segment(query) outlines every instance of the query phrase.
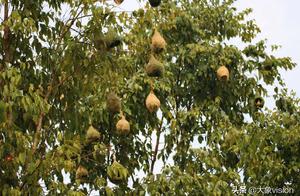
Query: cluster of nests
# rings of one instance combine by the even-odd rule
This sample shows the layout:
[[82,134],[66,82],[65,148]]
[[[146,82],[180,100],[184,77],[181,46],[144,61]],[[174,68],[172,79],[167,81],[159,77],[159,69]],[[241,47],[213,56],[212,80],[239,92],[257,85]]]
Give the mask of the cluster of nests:
[[[128,179],[129,174],[127,169],[125,167],[115,160],[114,160],[112,164],[111,165],[107,167],[107,175],[111,182],[115,183],[116,184],[120,184]],[[88,173],[89,174],[87,169],[81,165],[80,165],[77,170],[76,173],[76,179],[81,181],[85,181],[88,177]]]
[[[117,133],[120,134],[128,134],[130,130],[130,126],[128,121],[125,118],[125,117],[120,110],[121,109],[121,105],[120,100],[114,93],[112,93],[108,95],[107,104],[107,108],[110,112],[114,113],[119,112],[121,113],[121,119],[117,122],[116,127]],[[115,183],[116,184],[121,183],[127,179],[128,177],[128,170],[123,166],[115,160],[114,160],[112,164],[107,168],[107,174],[111,182]],[[91,125],[90,125],[86,133],[86,141],[89,143],[95,142],[99,140],[101,136],[99,131]],[[85,181],[88,177],[88,171],[84,166],[80,165],[77,169],[76,174],[76,179],[81,181]]]
[[[221,81],[228,81],[229,79],[229,75],[230,73],[227,67],[226,66],[222,66],[218,68],[217,73],[217,78]],[[264,99],[260,96],[257,96],[253,99],[252,99],[250,104],[253,109],[254,106],[254,109],[258,110],[263,108],[265,103]]]
[[[108,94],[107,99],[107,110],[112,114],[120,113],[121,114],[121,118],[116,124],[116,128],[117,134],[122,135],[128,134],[130,130],[130,125],[128,121],[126,120],[125,116],[121,110],[121,102],[120,98],[114,93],[112,92]],[[126,168],[121,165],[121,164],[114,160],[114,162],[107,169],[107,174],[111,181],[115,183],[122,182],[128,178],[128,172]],[[91,125],[90,125],[86,133],[86,139],[87,143],[91,143],[99,140],[101,136],[99,131]],[[88,176],[88,171],[84,166],[80,165],[77,169],[76,174],[76,179],[79,180],[84,181]]]
[[[160,53],[165,50],[167,44],[165,40],[156,28],[152,37],[151,49],[151,53],[150,58],[148,63],[145,67],[146,74],[150,77],[162,77],[164,74],[164,65],[155,57]],[[106,103],[108,111],[113,114],[120,113],[121,119],[116,123],[115,127],[118,135],[127,135],[130,131],[130,125],[125,116],[121,110],[121,99],[114,93],[112,92],[108,94]],[[127,179],[128,175],[128,171],[121,164],[116,161],[111,165],[107,168],[107,172],[108,176],[112,182],[116,183],[121,182]],[[157,112],[161,104],[159,99],[155,95],[153,90],[153,86],[151,84],[151,89],[145,101],[146,107],[150,113]],[[93,142],[99,140],[100,134],[98,130],[96,130],[92,125],[87,129],[86,139],[88,143]],[[220,66],[216,72],[218,80],[225,82],[229,80],[230,72],[226,66]],[[87,177],[88,173],[87,169],[82,166],[79,166],[76,172],[76,179],[83,179]],[[256,97],[253,104],[257,109],[261,109],[264,105],[264,101],[262,97]],[[150,5],[153,7],[157,7],[161,2],[161,0],[149,0]],[[120,4],[125,0],[113,0],[116,4]]]
[[[110,92],[107,97],[106,105],[109,112],[113,114],[120,113],[121,118],[116,124],[115,126],[117,134],[122,135],[127,135],[130,131],[130,125],[125,116],[121,110],[121,100],[114,92]],[[114,160],[112,164],[107,168],[107,174],[110,180],[114,183],[120,183],[128,178],[128,170],[119,163]],[[163,75],[164,69],[163,65],[152,55],[146,67],[146,72],[148,76],[153,77],[160,77]],[[152,51],[157,54],[161,52],[165,49],[166,43],[164,39],[156,29],[152,39]],[[152,113],[157,111],[160,107],[160,102],[154,93],[152,88],[149,94],[146,99],[146,106],[148,110]],[[100,132],[95,128],[91,125],[88,129],[86,135],[86,141],[89,143],[96,141],[100,139]],[[88,170],[84,166],[80,165],[77,169],[76,174],[76,179],[81,180],[85,180],[88,176]],[[149,0],[149,2],[152,7],[156,7],[160,5],[161,0]],[[116,4],[120,4],[125,0],[113,0]],[[110,47],[114,47],[114,45]]]

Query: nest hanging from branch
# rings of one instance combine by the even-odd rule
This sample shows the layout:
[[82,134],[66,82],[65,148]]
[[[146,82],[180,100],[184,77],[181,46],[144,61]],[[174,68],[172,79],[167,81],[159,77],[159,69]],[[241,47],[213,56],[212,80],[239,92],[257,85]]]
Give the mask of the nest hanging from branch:
[[164,73],[164,68],[163,64],[156,59],[152,54],[151,56],[148,63],[145,68],[147,75],[151,77],[162,77]]
[[129,175],[128,170],[122,165],[116,161],[114,161],[111,165],[107,167],[107,174],[111,182],[118,184],[127,180]]
[[106,102],[107,108],[110,113],[116,113],[120,112],[121,108],[121,103],[120,99],[114,92],[110,92],[107,97],[107,101]]
[[108,49],[110,49],[118,46],[121,45],[122,41],[122,39],[114,30],[110,30],[107,34],[105,38],[106,45]]
[[157,7],[161,4],[161,0],[149,0],[150,5],[153,7]]
[[97,140],[100,138],[100,134],[92,125],[88,128],[86,136],[87,143],[88,141],[89,143]]
[[254,101],[255,107],[257,109],[262,109],[264,106],[265,102],[263,98],[259,96],[257,96]]
[[76,173],[76,179],[80,180],[84,179],[88,177],[88,172],[86,168],[80,165],[77,170]]
[[149,112],[156,112],[160,107],[160,101],[155,95],[153,91],[152,89],[146,99],[146,106]]
[[222,66],[218,68],[217,72],[217,76],[220,81],[228,81],[229,79],[229,71],[227,67],[226,66]]
[[163,51],[166,47],[166,42],[165,40],[157,30],[156,28],[152,37],[152,41],[151,48],[154,53],[159,53]]
[[114,0],[114,1],[117,5],[121,5],[119,4],[123,3],[124,0]]
[[130,126],[129,122],[128,122],[123,114],[122,113],[121,119],[117,122],[116,127],[117,133],[121,135],[124,135],[129,133],[130,131]]
[[98,50],[103,52],[108,51],[113,48],[118,46],[121,45],[122,41],[122,39],[117,33],[114,29],[109,29],[107,33],[105,35],[101,33],[101,32],[94,37],[93,40],[94,47]]

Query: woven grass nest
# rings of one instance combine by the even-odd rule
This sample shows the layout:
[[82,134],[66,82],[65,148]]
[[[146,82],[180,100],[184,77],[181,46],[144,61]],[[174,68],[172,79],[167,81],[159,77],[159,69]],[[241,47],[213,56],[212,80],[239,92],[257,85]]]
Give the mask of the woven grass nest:
[[156,59],[153,55],[151,55],[148,63],[145,68],[145,70],[148,76],[153,77],[162,77],[164,73],[164,68],[163,64]]
[[81,180],[82,180],[88,177],[88,172],[86,168],[80,165],[77,170],[76,173],[76,179]]
[[226,66],[222,66],[218,68],[217,72],[217,76],[220,81],[228,81],[229,79],[229,71],[227,67]]
[[114,29],[109,29],[109,31],[108,32],[104,34],[100,33],[96,35],[95,36],[93,39],[94,47],[98,50],[104,52],[109,51],[109,50],[122,44],[122,39],[117,33]]
[[163,51],[166,47],[166,45],[167,45],[165,40],[162,36],[158,31],[156,28],[152,37],[152,39],[151,48],[154,53],[159,53]]
[[254,101],[254,102],[256,109],[260,109],[264,107],[265,102],[263,98],[259,96],[257,96]]
[[121,5],[119,4],[123,3],[124,0],[114,0],[114,1],[117,5]]
[[107,96],[107,99],[106,104],[107,108],[110,113],[116,113],[120,112],[121,108],[121,103],[120,99],[114,92],[110,92]]
[[157,7],[161,4],[161,0],[149,0],[150,5],[153,7]]
[[125,135],[129,133],[130,131],[130,126],[129,122],[128,122],[123,114],[122,113],[121,119],[117,122],[116,127],[117,133],[121,135]]
[[149,112],[155,112],[159,109],[161,104],[159,99],[156,96],[153,91],[152,89],[146,99],[146,106]]
[[116,161],[114,161],[111,165],[107,167],[107,174],[111,182],[118,184],[123,182],[127,180],[129,174],[127,169],[122,165]]
[[89,143],[97,140],[100,138],[100,134],[92,125],[88,128],[86,136],[87,143],[88,141]]

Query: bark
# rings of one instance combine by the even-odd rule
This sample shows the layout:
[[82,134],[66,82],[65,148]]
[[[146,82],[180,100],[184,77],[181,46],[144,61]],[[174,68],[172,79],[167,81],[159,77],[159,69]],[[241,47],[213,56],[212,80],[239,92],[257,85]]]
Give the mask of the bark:
[[159,144],[161,133],[163,121],[163,117],[162,116],[161,122],[157,130],[157,135],[155,147],[152,159],[151,167],[150,172],[153,173],[155,163],[157,159],[158,150]]

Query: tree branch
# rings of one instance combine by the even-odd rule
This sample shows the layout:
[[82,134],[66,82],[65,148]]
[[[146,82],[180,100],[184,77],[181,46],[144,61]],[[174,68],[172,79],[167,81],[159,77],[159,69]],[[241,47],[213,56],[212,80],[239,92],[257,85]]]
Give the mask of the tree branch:
[[[41,112],[38,119],[36,126],[36,130],[33,143],[32,150],[32,154],[34,154],[38,145],[40,138],[43,121],[45,114],[44,112]],[[60,35],[59,40],[59,44],[68,31],[72,26],[82,12],[83,10],[82,8],[76,15],[73,19],[69,19],[71,20],[69,25],[66,25],[65,28]],[[47,94],[45,95],[44,100],[46,103],[48,100],[48,99],[54,88],[54,79],[52,76],[51,80],[52,80],[50,85],[48,88]],[[59,82],[58,87],[64,82],[68,79],[66,78]],[[76,13],[79,9],[80,7],[79,5],[76,11]]]
[[[7,23],[9,18],[9,4],[8,0],[4,0],[4,17],[3,24],[4,28],[3,37],[3,57],[4,63],[0,65],[0,71],[2,71],[5,69],[6,63],[10,63],[11,62],[11,58],[10,41],[10,31],[9,27]],[[8,123],[8,127],[11,127],[13,120],[12,112],[10,107],[6,114],[7,115]],[[6,101],[9,102],[10,97],[7,97]],[[3,81],[1,79],[0,83],[2,87],[2,85]]]
[[157,130],[157,137],[154,151],[152,159],[151,167],[150,172],[153,173],[155,163],[157,159],[158,150],[160,137],[161,133],[162,126],[164,117],[162,116],[161,122],[158,129]]
[[[77,19],[78,19],[80,15],[83,11],[85,9],[81,9],[79,12],[78,11],[80,7],[79,5],[76,11],[77,13],[78,12],[76,15],[75,17],[66,22],[66,24],[63,28],[63,30],[60,35],[58,41],[59,39],[58,43],[60,43],[63,38],[73,25]],[[69,22],[70,24],[68,25],[67,23]]]
[[[36,125],[36,130],[33,143],[32,150],[32,154],[34,154],[36,150],[37,146],[39,142],[42,126],[44,115],[45,117],[45,113],[43,112],[41,112],[39,116],[38,121]],[[50,95],[53,89],[53,82],[48,88],[48,90],[46,96],[45,95],[44,101],[47,102]]]
[[[7,23],[9,16],[9,5],[8,0],[5,0],[4,3],[4,22],[3,20],[4,27],[3,42],[4,58],[4,62],[6,63],[10,62],[10,45],[9,41],[10,33],[9,25],[8,27]],[[0,70],[3,70],[3,64],[0,68]]]
[[[36,168],[30,173],[25,175],[27,177],[31,176],[32,175],[39,169],[42,164],[43,160],[44,162],[44,156],[39,162]],[[26,179],[20,187],[20,189],[21,191],[24,187],[26,183],[27,185],[27,181]]]

